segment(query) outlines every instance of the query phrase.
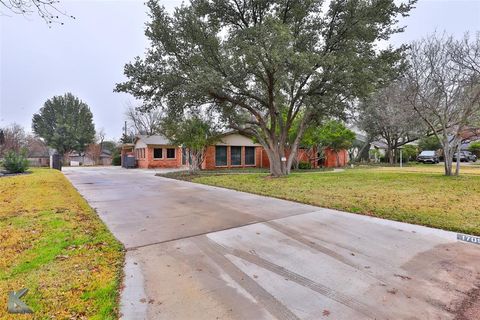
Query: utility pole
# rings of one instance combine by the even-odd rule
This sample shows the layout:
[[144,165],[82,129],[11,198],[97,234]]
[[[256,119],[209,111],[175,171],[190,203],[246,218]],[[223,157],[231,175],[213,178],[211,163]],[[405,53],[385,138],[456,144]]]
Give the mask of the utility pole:
[[403,157],[402,152],[403,148],[401,146],[400,148],[400,168],[404,167],[403,166]]

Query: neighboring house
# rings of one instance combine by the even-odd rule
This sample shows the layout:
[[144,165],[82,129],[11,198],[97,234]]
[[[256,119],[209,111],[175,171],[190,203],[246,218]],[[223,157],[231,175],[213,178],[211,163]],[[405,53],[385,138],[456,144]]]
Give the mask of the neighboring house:
[[98,159],[94,159],[91,155],[86,154],[82,155],[81,153],[75,152],[71,152],[68,156],[68,161],[71,166],[75,165],[88,166],[98,165],[102,165],[106,166],[111,165],[112,161],[112,153],[108,150],[104,149],[98,156]]
[[99,164],[99,165],[108,166],[112,165],[112,152],[109,150],[104,149],[104,151],[103,149],[100,155]]
[[29,165],[32,167],[48,167],[50,164],[50,156],[56,152],[54,149],[50,148],[41,140],[37,138],[29,138],[27,144]]
[[[373,141],[369,141],[366,133],[355,126],[352,125],[348,128],[355,133],[356,137],[354,143],[350,156],[353,158],[357,158],[359,152],[363,152],[360,158],[362,161],[379,162],[381,157],[385,156],[388,146],[383,141],[377,140]],[[368,143],[368,146],[364,146],[364,145]]]
[[28,157],[29,165],[32,167],[48,167],[50,164],[50,154],[53,154],[54,152],[53,150],[51,151],[47,148],[40,150],[33,150],[28,153]]
[[[236,132],[228,132],[223,135],[218,143],[208,147],[201,168],[205,170],[211,170],[225,168],[269,168],[269,160],[266,152],[262,146],[251,139]],[[123,144],[121,152],[122,164],[125,168],[126,161],[126,157],[135,157],[137,167],[142,168],[176,168],[187,167],[189,161],[187,149],[172,144],[166,137],[159,135],[148,136],[144,135],[138,135],[133,144]],[[311,162],[313,168],[322,165],[333,167],[337,164],[337,155],[332,151],[328,149],[324,152],[326,156],[321,164],[317,159],[312,159],[308,157],[305,150],[299,148],[298,155],[298,161]],[[349,158],[345,150],[339,153],[339,162],[341,166],[345,166]]]
[[462,142],[461,150],[468,150],[469,145],[473,142],[480,141],[480,128],[469,128],[467,129],[466,129],[461,133],[463,141]]

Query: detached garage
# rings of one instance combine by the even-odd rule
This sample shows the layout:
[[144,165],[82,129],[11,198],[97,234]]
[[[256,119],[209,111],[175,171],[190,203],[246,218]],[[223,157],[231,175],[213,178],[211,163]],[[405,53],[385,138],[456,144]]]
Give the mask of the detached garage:
[[164,136],[158,135],[149,136],[143,135],[136,136],[134,147],[134,153],[137,163],[137,167],[142,168],[177,168],[182,166],[182,149],[177,146],[172,145]]

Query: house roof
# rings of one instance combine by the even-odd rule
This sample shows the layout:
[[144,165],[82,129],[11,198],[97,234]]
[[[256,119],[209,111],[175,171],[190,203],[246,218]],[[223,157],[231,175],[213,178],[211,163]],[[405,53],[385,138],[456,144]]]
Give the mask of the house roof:
[[137,142],[139,140],[143,142],[148,145],[171,145],[171,143],[165,136],[161,135],[150,135],[152,136],[146,135],[137,135],[136,138],[135,142]]
[[371,142],[371,145],[380,149],[386,149],[388,148],[387,144],[381,141],[377,141],[379,140]]
[[31,158],[46,158],[51,156],[49,155],[52,155],[56,153],[56,150],[52,148],[46,147],[44,148],[37,148],[29,150],[28,157]]
[[31,158],[48,158],[50,155],[48,149],[44,150],[34,150],[30,152],[29,151],[28,157]]

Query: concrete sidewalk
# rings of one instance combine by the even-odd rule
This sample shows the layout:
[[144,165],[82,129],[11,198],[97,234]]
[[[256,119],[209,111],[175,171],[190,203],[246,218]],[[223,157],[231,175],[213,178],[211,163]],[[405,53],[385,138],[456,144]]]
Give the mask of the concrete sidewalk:
[[98,213],[115,235],[127,247],[126,275],[121,310],[124,319],[456,319],[479,319],[480,246],[456,241],[455,233],[346,213],[223,189],[156,177],[149,171],[94,168],[64,168],[65,174]]

